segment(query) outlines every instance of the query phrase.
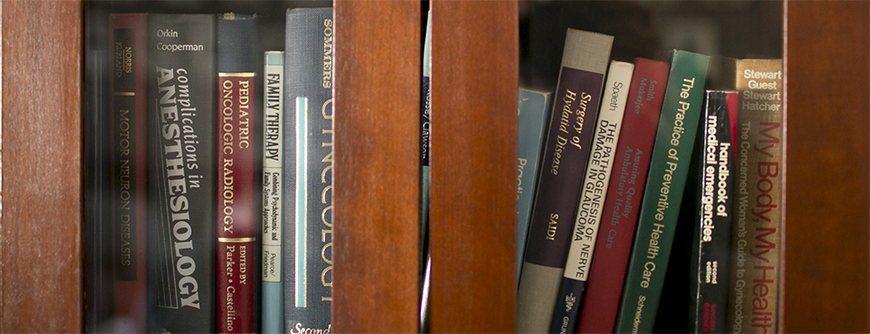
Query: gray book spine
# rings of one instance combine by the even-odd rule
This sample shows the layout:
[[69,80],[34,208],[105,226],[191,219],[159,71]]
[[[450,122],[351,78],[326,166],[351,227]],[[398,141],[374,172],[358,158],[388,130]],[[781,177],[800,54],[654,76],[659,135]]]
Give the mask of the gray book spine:
[[286,16],[285,85],[284,159],[285,163],[284,186],[284,266],[284,332],[331,332],[332,272],[333,175],[333,106],[332,101],[333,67],[333,8],[290,9]]

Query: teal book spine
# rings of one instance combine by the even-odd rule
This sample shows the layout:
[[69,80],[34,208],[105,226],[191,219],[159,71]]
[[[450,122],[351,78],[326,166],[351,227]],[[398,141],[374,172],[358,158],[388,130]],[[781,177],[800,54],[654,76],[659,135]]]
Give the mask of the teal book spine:
[[282,248],[283,236],[282,232],[283,172],[283,123],[285,116],[283,112],[284,51],[268,51],[264,53],[263,138],[262,211],[262,252],[261,329],[264,334],[277,334],[283,332],[283,323]]
[[537,180],[540,169],[542,152],[546,133],[545,125],[549,119],[552,105],[552,92],[542,92],[524,89],[519,89],[518,96],[518,123],[517,136],[518,140],[517,165],[517,278],[519,279],[530,221]]
[[653,147],[647,184],[645,188],[634,243],[630,257],[623,294],[620,305],[615,333],[647,333],[652,332],[659,304],[683,194],[690,166],[691,155],[703,105],[704,88],[709,60],[708,56],[676,50],[671,53],[671,71],[669,75],[660,118]]

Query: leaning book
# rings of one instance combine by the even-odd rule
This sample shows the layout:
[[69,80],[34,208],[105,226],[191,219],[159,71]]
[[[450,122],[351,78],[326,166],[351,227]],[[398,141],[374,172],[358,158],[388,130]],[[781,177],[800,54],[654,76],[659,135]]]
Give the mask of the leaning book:
[[727,328],[727,301],[729,293],[732,213],[734,204],[734,149],[730,127],[730,114],[736,114],[737,93],[733,91],[707,90],[704,110],[699,127],[680,213],[663,292],[669,298],[662,298],[659,309],[669,311],[657,313],[655,332],[725,333]]
[[552,93],[530,90],[521,88],[518,92],[517,167],[517,274],[519,278],[526,241],[538,175],[540,170],[540,158],[542,153],[543,143],[546,138],[546,126],[552,107]]
[[610,63],[603,94],[604,103],[601,103],[595,129],[593,141],[590,146],[591,152],[582,185],[570,246],[551,325],[550,333],[574,333],[577,328],[585,294],[600,224],[600,220],[614,160],[614,153],[622,126],[627,98],[628,88],[634,69],[634,64],[615,60]]
[[533,212],[527,238],[523,266],[521,270],[517,299],[517,332],[545,332],[549,330],[568,251],[582,182],[589,154],[604,81],[613,41],[613,36],[572,29],[567,29],[561,66],[543,155],[542,169],[538,182]]
[[615,330],[616,333],[652,332],[660,300],[677,221],[702,107],[709,57],[691,52],[674,50],[671,55],[671,66],[650,163],[649,172],[640,210],[634,244],[631,252]]
[[615,325],[619,303],[638,216],[641,198],[646,182],[653,142],[661,111],[664,91],[669,70],[669,63],[639,58],[635,62],[635,67],[628,93],[628,104],[623,119],[623,124],[614,159],[616,159],[602,214],[600,230],[601,235],[596,242],[596,251],[591,264],[584,303],[595,306],[582,308],[577,333],[611,333]]
[[695,212],[691,269],[691,321],[694,333],[725,333],[727,329],[727,301],[729,293],[731,249],[731,229],[733,220],[734,194],[734,157],[733,136],[730,130],[730,115],[737,112],[737,92],[708,91],[707,95],[706,110],[701,127],[702,147],[695,151],[703,154],[696,160],[699,164],[697,171],[702,177],[696,181]]

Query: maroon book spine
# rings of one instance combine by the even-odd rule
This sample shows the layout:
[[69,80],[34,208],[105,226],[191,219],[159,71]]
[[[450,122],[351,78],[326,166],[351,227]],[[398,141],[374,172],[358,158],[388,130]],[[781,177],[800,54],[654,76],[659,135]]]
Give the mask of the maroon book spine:
[[624,281],[638,218],[639,211],[661,108],[669,71],[669,63],[638,58],[635,63],[635,71],[632,77],[621,134],[614,157],[613,170],[600,222],[599,236],[596,242],[595,252],[590,271],[584,305],[595,305],[582,308],[577,333],[612,333],[614,329]]
[[254,331],[254,305],[256,270],[255,271],[256,239],[255,179],[254,129],[255,117],[255,76],[243,77],[221,73],[219,77],[220,86],[218,142],[217,223],[217,246],[218,276],[217,280],[219,333],[250,333]]
[[253,333],[256,329],[256,283],[259,273],[256,260],[258,210],[256,187],[257,178],[255,125],[258,94],[254,55],[256,47],[252,40],[256,30],[256,18],[251,16],[227,14],[218,18],[217,31],[218,40],[217,125],[217,245],[217,312],[219,333]]
[[109,18],[109,52],[110,88],[109,101],[110,169],[112,200],[111,234],[112,242],[113,300],[114,318],[112,329],[117,332],[146,332],[146,256],[147,172],[147,141],[146,137],[147,101],[146,73],[147,59],[147,14],[112,14]]

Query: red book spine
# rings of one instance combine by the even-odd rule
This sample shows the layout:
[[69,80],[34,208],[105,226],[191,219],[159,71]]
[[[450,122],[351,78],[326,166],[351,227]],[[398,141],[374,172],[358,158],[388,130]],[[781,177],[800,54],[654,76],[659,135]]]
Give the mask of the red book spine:
[[112,217],[106,231],[111,231],[112,245],[113,299],[114,309],[112,330],[116,332],[146,332],[146,274],[147,154],[146,122],[147,116],[147,14],[112,14],[109,18],[109,101],[110,171],[112,195]]
[[586,295],[583,304],[589,306],[582,309],[577,333],[612,333],[614,329],[624,281],[636,227],[653,145],[669,71],[668,63],[639,58],[635,61],[635,71],[632,77],[621,133],[614,158],[613,170],[600,222],[599,237],[596,242],[594,258],[590,269]]
[[254,73],[218,73],[218,148],[217,161],[218,165],[217,190],[217,259],[218,327],[220,333],[252,333],[255,329],[255,283],[258,273],[255,260],[256,252],[256,201],[255,185],[256,167],[255,163],[256,79]]

